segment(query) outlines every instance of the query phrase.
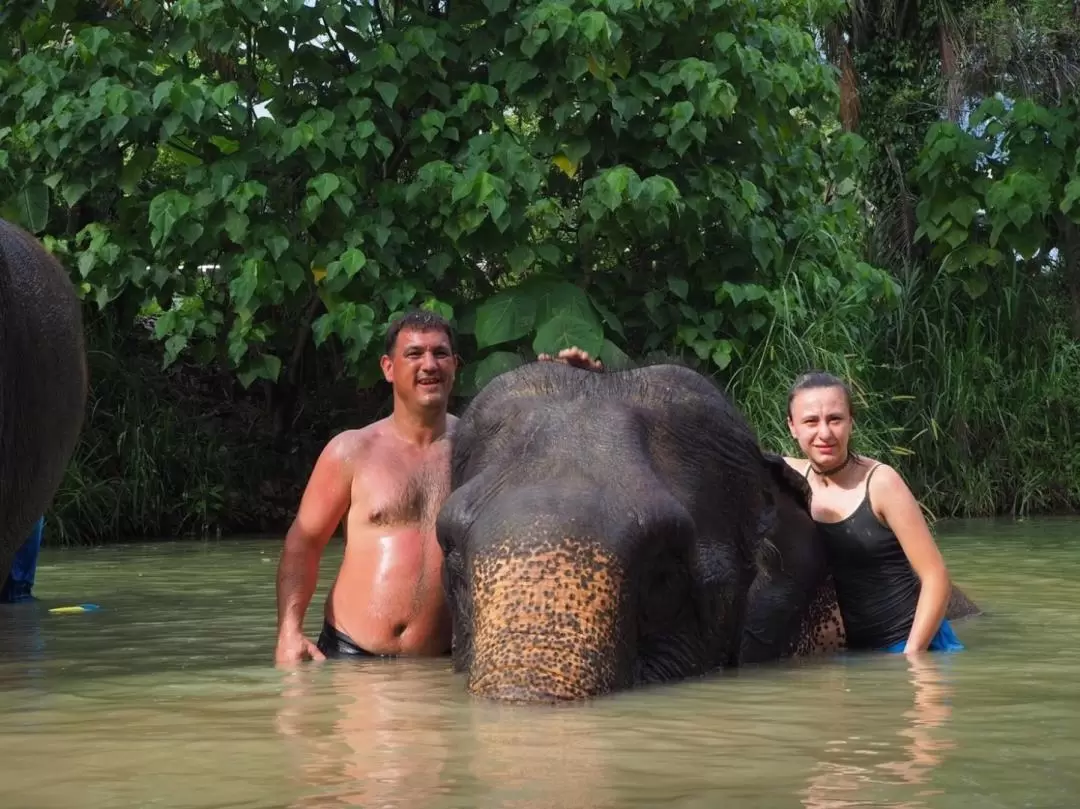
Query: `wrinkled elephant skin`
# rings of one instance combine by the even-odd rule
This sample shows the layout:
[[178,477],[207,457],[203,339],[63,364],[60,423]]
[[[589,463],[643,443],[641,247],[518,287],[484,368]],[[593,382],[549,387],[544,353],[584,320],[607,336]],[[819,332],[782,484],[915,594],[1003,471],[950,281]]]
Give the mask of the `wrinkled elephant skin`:
[[46,511],[59,486],[82,427],[87,391],[87,373],[81,307],[68,273],[30,234],[0,219],[0,583],[6,578],[15,554],[28,535],[35,521]]
[[529,364],[497,377],[471,402],[456,426],[452,463],[452,491],[438,518],[437,534],[445,555],[444,576],[453,619],[453,660],[473,695],[518,702],[577,700],[645,684],[673,681],[727,667],[843,648],[843,638],[825,556],[809,513],[807,485],[779,457],[763,454],[746,420],[711,382],[689,369],[668,364],[602,374],[553,361]]
[[669,365],[598,374],[558,362],[529,364],[494,379],[470,404],[455,427],[451,491],[436,527],[446,558],[444,569],[454,624],[454,661],[474,694],[517,701],[578,699],[646,683],[663,682],[738,664],[749,590],[761,566],[766,537],[776,529],[775,481],[746,422],[712,383],[688,369]]

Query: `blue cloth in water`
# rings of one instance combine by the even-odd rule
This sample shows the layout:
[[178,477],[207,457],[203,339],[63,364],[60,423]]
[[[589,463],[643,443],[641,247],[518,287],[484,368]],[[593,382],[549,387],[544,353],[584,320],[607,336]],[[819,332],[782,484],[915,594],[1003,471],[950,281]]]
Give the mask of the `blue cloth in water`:
[[[952,652],[961,651],[965,648],[953,630],[948,620],[943,620],[938,631],[934,636],[929,644],[928,651],[937,651]],[[906,639],[882,650],[889,653],[903,653],[906,643]]]
[[10,572],[0,591],[0,603],[13,603],[32,600],[31,592],[34,584],[39,552],[41,546],[44,523],[44,517],[40,517],[30,535],[16,553]]

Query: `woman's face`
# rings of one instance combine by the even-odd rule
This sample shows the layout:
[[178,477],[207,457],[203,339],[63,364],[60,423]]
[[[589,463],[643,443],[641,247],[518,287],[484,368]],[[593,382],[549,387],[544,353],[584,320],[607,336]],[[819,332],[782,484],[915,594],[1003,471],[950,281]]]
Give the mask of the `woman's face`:
[[817,469],[827,470],[837,466],[846,460],[853,423],[848,402],[843,388],[837,386],[805,389],[798,391],[792,399],[788,421],[790,432],[804,454]]

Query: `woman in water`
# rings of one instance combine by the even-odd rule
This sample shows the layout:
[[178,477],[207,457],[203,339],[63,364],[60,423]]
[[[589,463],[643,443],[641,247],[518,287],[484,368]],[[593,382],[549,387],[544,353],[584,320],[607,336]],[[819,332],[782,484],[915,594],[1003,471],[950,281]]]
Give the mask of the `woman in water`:
[[850,452],[850,440],[854,424],[852,400],[847,384],[829,373],[813,372],[799,377],[789,393],[788,426],[806,459],[784,458],[791,467],[806,477],[812,492],[812,514],[826,546],[849,648],[882,650],[890,652],[955,651],[963,648],[945,617],[951,591],[949,575],[917,501],[900,475],[889,466]]

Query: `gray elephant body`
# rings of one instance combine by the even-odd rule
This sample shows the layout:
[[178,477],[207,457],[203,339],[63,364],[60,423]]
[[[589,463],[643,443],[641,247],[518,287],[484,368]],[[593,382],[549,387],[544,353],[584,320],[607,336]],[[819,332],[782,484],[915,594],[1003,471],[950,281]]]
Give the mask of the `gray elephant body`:
[[454,439],[451,491],[437,525],[454,628],[454,666],[468,674],[468,690],[481,696],[518,701],[578,699],[643,684],[671,681],[727,667],[843,648],[843,634],[824,549],[810,514],[807,484],[778,457],[764,454],[744,417],[712,383],[689,369],[668,364],[602,374],[546,361],[527,365],[496,378],[474,399],[459,420]]
[[68,273],[32,236],[11,223],[0,220],[0,584],[7,577],[14,555],[54,497],[72,455],[83,424],[88,382],[81,307]]

